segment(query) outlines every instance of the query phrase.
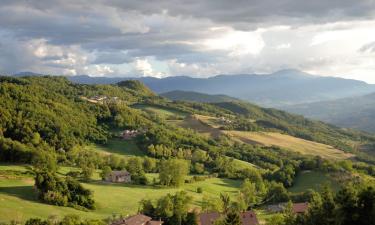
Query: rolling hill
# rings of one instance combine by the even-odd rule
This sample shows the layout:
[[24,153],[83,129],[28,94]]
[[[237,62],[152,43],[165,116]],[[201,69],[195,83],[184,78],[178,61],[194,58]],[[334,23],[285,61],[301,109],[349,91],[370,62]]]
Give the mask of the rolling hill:
[[135,78],[113,78],[80,76],[72,76],[67,78],[76,83],[95,84],[112,84],[127,79],[136,79],[141,81],[154,91],[158,93],[163,93],[176,90],[185,91],[190,91],[218,95],[223,94],[258,104],[263,106],[272,107],[276,107],[311,102],[330,100],[361,95],[367,94],[375,91],[375,85],[371,85],[361,81],[333,77],[317,76],[312,75],[296,70],[284,70],[269,74],[261,74],[220,75],[208,78],[194,78],[186,76],[167,77],[161,79],[149,77]]

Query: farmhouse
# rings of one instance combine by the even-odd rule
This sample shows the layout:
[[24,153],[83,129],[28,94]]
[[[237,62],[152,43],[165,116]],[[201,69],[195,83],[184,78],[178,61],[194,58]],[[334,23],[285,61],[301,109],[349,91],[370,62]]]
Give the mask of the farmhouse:
[[[217,212],[211,212],[209,213],[204,213],[200,214],[198,224],[201,225],[212,225],[219,219],[224,217],[225,216]],[[244,225],[257,225],[260,223],[259,222],[256,216],[255,212],[251,211],[240,212],[241,224]]]
[[118,183],[127,183],[131,182],[131,174],[129,172],[125,171],[112,171],[105,179],[105,181],[109,182]]
[[155,221],[151,219],[153,218],[144,215],[142,214],[139,214],[132,216],[112,222],[110,225],[162,225],[163,223],[163,221]]

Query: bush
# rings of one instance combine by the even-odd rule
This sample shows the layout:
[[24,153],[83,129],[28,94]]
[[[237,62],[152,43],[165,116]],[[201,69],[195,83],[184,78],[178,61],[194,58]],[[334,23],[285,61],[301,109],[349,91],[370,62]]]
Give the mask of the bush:
[[36,174],[35,181],[35,185],[39,193],[39,198],[44,201],[50,204],[62,206],[69,206],[76,205],[90,209],[95,209],[95,203],[92,197],[92,192],[89,190],[84,188],[79,182],[75,180],[71,177],[67,177],[64,179],[53,173],[47,172],[40,172]]
[[203,191],[202,187],[198,187],[197,189],[197,193],[203,193]]

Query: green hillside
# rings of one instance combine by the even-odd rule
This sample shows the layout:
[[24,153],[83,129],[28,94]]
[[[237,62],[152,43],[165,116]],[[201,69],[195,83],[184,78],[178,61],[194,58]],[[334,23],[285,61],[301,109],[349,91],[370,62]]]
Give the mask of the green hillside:
[[[323,174],[338,173],[358,182],[358,177],[373,176],[375,170],[373,157],[357,150],[355,146],[374,143],[374,137],[365,133],[342,129],[281,111],[263,108],[239,101],[235,102],[208,103],[185,101],[171,101],[154,94],[139,81],[128,81],[110,85],[93,85],[73,84],[64,77],[0,77],[0,160],[4,166],[0,168],[0,200],[6,207],[0,207],[0,220],[8,221],[14,218],[23,221],[32,216],[45,218],[52,214],[59,216],[70,214],[78,214],[86,218],[104,218],[116,214],[136,213],[141,200],[149,199],[155,202],[169,194],[184,190],[191,198],[188,209],[206,207],[207,202],[202,202],[203,195],[219,200],[221,193],[228,193],[233,203],[245,195],[256,195],[246,204],[262,206],[280,201],[286,201],[294,197],[286,188],[306,189],[298,180],[305,170]],[[102,182],[100,177],[106,178],[110,170],[128,170],[131,176],[132,184],[115,184]],[[257,190],[247,193],[240,185],[251,182]],[[267,134],[263,141],[258,138],[263,134]],[[315,154],[304,154],[309,151]]]

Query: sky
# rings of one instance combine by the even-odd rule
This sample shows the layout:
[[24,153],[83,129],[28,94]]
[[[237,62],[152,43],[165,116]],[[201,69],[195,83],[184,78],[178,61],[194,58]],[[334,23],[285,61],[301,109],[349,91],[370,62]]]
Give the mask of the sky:
[[291,0],[187,0],[183,1],[169,0],[0,0],[0,74],[9,74],[28,71],[46,74],[65,75],[83,75],[117,77],[153,76],[158,77],[185,75],[196,77],[206,77],[222,74],[236,74],[271,73],[279,70],[291,68],[322,76],[334,76],[361,80],[375,84],[375,0],[315,0],[311,1]]

